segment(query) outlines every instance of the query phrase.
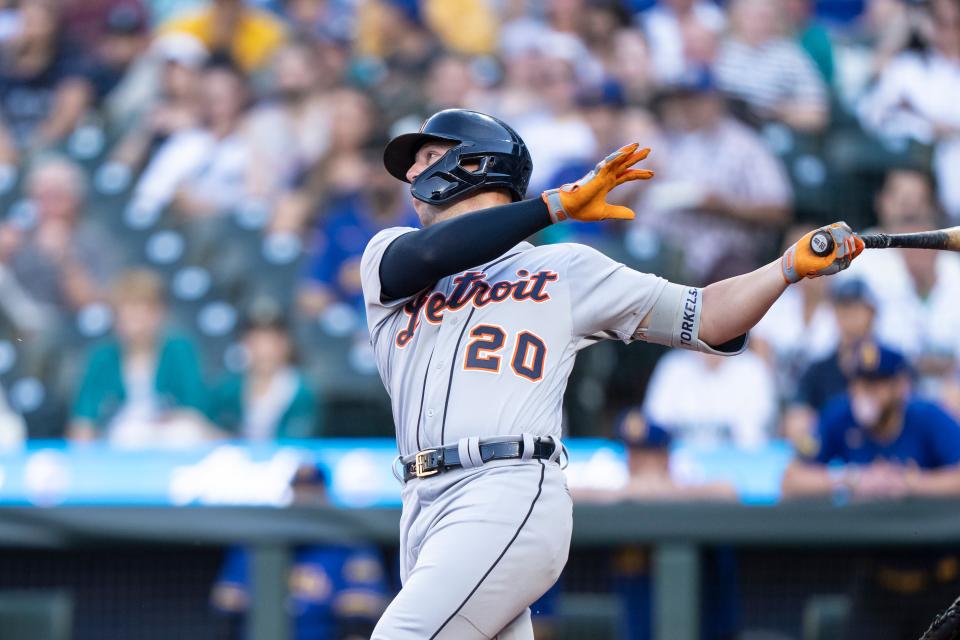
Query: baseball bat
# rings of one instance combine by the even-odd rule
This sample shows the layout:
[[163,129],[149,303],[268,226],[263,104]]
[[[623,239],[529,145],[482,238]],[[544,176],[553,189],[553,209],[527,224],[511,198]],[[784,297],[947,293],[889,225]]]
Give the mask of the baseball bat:
[[[872,249],[881,248],[911,248],[956,251],[960,252],[960,226],[945,229],[911,233],[893,234],[878,233],[858,234],[866,248]],[[828,232],[820,231],[812,236],[810,242],[812,251],[815,255],[824,256],[832,252],[834,248],[833,237]]]

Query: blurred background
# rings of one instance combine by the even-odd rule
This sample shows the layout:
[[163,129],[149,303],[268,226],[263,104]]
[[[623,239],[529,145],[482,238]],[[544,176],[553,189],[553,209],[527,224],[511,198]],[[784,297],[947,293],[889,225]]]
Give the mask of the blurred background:
[[[615,197],[638,212],[636,222],[551,226],[537,241],[587,243],[634,268],[697,286],[759,267],[814,226],[845,219],[855,230],[918,231],[960,224],[960,0],[211,0],[0,0],[0,618],[2,640],[183,638],[334,639],[366,637],[398,585],[399,486],[389,471],[395,448],[390,407],[374,363],[362,306],[358,261],[367,241],[382,227],[416,224],[407,187],[387,175],[379,158],[385,142],[441,108],[462,107],[494,114],[514,126],[530,147],[535,165],[529,195],[578,178],[608,152],[634,139],[651,148],[655,181],[619,189]],[[960,482],[954,479],[960,457],[960,256],[934,252],[891,250],[865,254],[843,275],[793,285],[753,333],[750,351],[734,359],[608,342],[582,352],[567,391],[564,423],[577,515],[571,561],[557,586],[534,606],[539,638],[916,639],[934,613],[960,594]],[[901,428],[886,440],[870,431],[871,415]],[[827,470],[830,486],[815,490],[801,475]]]

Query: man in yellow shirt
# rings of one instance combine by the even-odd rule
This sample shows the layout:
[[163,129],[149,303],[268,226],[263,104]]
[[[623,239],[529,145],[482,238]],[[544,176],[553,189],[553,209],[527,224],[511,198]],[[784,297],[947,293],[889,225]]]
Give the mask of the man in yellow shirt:
[[280,20],[266,11],[246,6],[244,0],[212,0],[208,6],[173,19],[161,27],[160,33],[180,32],[189,34],[197,38],[212,52],[227,52],[239,66],[248,73],[258,70],[270,59],[271,55],[287,38],[286,28]]

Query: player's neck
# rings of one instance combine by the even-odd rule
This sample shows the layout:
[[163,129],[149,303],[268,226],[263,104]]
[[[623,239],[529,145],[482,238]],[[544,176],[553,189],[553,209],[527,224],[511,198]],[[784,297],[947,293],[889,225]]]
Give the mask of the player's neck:
[[444,208],[434,212],[426,226],[484,209],[510,204],[512,200],[508,192],[501,190],[489,190],[479,192],[461,200],[459,200]]

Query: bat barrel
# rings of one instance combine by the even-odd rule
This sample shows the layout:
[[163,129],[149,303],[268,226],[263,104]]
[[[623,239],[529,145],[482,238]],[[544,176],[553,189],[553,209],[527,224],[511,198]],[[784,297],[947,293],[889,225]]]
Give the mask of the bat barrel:
[[954,228],[911,233],[893,234],[876,233],[864,234],[860,236],[866,248],[907,248],[960,251],[960,226]]

